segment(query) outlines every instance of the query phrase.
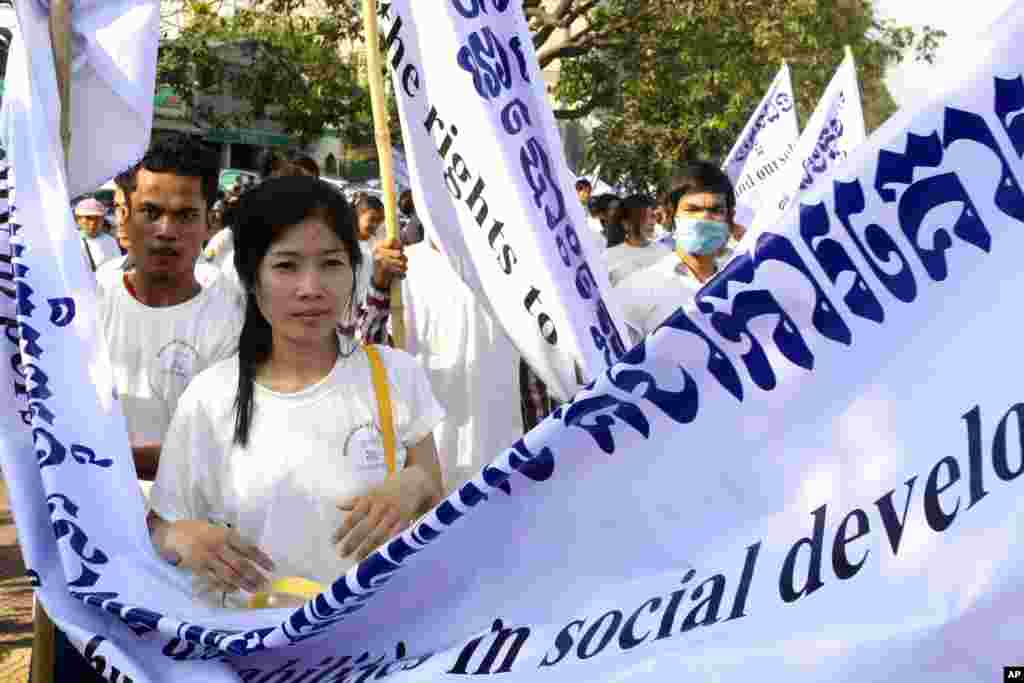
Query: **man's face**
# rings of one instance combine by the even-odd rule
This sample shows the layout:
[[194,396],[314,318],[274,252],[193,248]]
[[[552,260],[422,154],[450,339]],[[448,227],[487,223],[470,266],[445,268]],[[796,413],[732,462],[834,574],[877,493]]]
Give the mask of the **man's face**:
[[585,207],[588,203],[592,193],[592,187],[584,185],[577,188],[577,195],[579,200]]
[[82,216],[83,215],[76,216],[76,221],[81,230],[90,238],[96,237],[100,230],[103,224],[103,216],[88,215]]
[[667,224],[666,215],[666,211],[664,207],[659,205],[653,209],[653,216],[656,223],[663,226]]
[[114,198],[115,216],[115,237],[121,249],[127,251],[130,247],[130,240],[127,232],[128,214],[127,203],[123,191],[119,188],[115,190]]
[[680,198],[676,208],[676,216],[718,221],[732,225],[733,212],[728,207],[725,195],[703,192],[695,192],[684,195]]
[[643,209],[644,213],[644,234],[649,239],[653,239],[655,232],[655,218],[654,209],[651,207],[646,207]]
[[171,173],[153,173],[140,168],[137,178],[137,189],[131,194],[125,226],[135,267],[140,273],[153,279],[182,283],[191,281],[196,260],[208,234],[207,209],[202,193],[200,177],[181,176]]

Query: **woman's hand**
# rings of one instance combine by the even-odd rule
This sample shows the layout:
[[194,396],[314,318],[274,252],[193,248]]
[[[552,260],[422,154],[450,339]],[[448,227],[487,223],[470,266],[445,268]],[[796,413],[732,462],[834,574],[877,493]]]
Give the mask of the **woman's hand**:
[[381,290],[388,290],[394,277],[404,278],[407,268],[407,258],[404,254],[400,239],[383,240],[376,243],[373,249],[374,267],[372,279],[373,286]]
[[257,592],[265,588],[266,580],[257,567],[270,572],[275,569],[272,560],[259,548],[244,541],[234,530],[217,526],[197,520],[186,520],[170,523],[161,520],[155,524],[151,523],[151,532],[154,543],[163,557],[177,557],[179,566],[187,568],[210,583],[212,590],[220,592],[234,592],[241,589],[251,592]]
[[340,556],[353,558],[358,561],[365,559],[371,552],[410,525],[422,511],[438,497],[433,480],[424,468],[410,465],[364,494],[347,499],[338,504],[338,508],[349,513],[333,538]]

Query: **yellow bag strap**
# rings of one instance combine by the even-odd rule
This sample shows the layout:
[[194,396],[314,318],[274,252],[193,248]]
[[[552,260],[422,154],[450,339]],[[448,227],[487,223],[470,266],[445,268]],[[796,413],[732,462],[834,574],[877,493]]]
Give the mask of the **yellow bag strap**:
[[396,457],[396,437],[394,427],[392,406],[389,387],[385,369],[376,346],[368,345],[364,347],[369,361],[374,389],[378,405],[378,411],[383,438],[384,454],[388,476],[393,475],[397,470]]

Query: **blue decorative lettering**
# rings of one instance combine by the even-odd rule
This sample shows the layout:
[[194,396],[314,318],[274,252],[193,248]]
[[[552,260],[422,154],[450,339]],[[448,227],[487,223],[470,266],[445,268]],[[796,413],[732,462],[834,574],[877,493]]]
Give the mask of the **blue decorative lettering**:
[[75,300],[70,297],[63,297],[61,298],[52,298],[47,300],[51,308],[50,318],[50,322],[57,327],[65,327],[73,321],[76,313],[76,307]]
[[[836,216],[847,232],[868,264],[875,276],[892,295],[905,303],[911,302],[916,298],[917,288],[913,273],[908,260],[903,254],[893,237],[885,230],[873,222],[865,228],[863,241],[852,225],[851,217],[862,214],[866,207],[865,195],[859,180],[849,182],[835,181],[834,186],[834,196]],[[900,266],[895,275],[882,268],[879,261],[889,264],[893,261],[893,256]]]
[[696,300],[699,310],[709,316],[712,325],[725,339],[738,343],[745,337],[750,341],[750,348],[742,357],[752,380],[763,390],[772,390],[776,385],[776,377],[761,343],[749,326],[751,320],[764,315],[777,315],[779,319],[772,336],[776,348],[790,362],[807,370],[813,369],[813,355],[794,321],[778,302],[773,292],[764,289],[741,291],[732,298],[732,313],[717,312],[710,298],[729,300],[728,287],[731,282],[753,283],[756,270],[765,262],[774,261],[787,265],[804,277],[814,290],[813,326],[821,334],[830,340],[849,345],[852,339],[851,331],[787,238],[767,232],[758,237],[753,256],[747,252],[736,256],[730,264],[697,293]]
[[[529,139],[520,152],[520,157],[522,169],[529,184],[534,193],[534,203],[539,208],[544,208],[548,227],[554,229],[567,215],[564,197],[558,183],[555,179],[548,155],[540,141],[535,137]],[[546,203],[542,201],[546,194],[552,199]]]
[[36,427],[32,431],[37,460],[39,468],[42,469],[46,467],[59,465],[64,462],[66,455],[66,449],[50,432],[45,429],[40,427]]
[[515,98],[506,105],[502,110],[501,115],[501,119],[504,130],[511,135],[519,134],[526,126],[532,126],[533,124],[528,106],[519,98]]
[[1024,119],[1021,115],[1024,111],[1024,79],[1019,74],[1016,78],[1010,79],[995,78],[995,112],[1012,143],[1019,158],[1024,158]]
[[800,234],[833,284],[837,284],[841,273],[847,272],[855,275],[852,285],[843,299],[855,315],[880,323],[884,321],[884,309],[865,279],[855,265],[845,249],[838,240],[828,237],[831,227],[828,211],[823,202],[812,205],[801,205],[799,215]]
[[482,99],[489,100],[498,97],[503,91],[511,88],[512,78],[511,68],[507,51],[489,27],[485,27],[479,31],[470,34],[466,45],[459,50],[457,60],[460,67],[472,76],[474,87]]
[[[486,0],[452,0],[452,4],[458,13],[465,18],[470,19],[478,17],[481,13],[488,14],[487,5]],[[508,7],[511,0],[491,0],[495,10],[499,14],[505,11]]]

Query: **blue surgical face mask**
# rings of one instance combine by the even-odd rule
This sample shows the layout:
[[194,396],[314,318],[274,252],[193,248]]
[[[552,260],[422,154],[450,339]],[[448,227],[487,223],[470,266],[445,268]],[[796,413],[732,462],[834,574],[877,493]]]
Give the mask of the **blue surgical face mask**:
[[728,243],[730,233],[728,224],[721,221],[682,217],[677,216],[675,220],[675,237],[677,246],[689,254],[702,256],[714,254]]

